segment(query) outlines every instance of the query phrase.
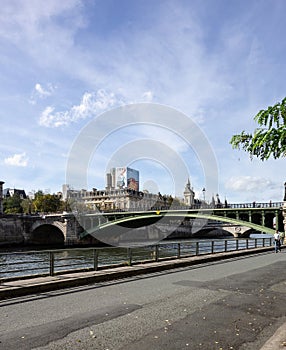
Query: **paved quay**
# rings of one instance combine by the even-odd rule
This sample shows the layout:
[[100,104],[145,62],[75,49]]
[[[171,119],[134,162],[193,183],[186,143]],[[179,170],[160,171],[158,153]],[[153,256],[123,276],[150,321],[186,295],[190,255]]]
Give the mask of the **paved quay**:
[[231,252],[167,261],[74,274],[7,282],[1,284],[0,303],[2,317],[5,321],[0,324],[0,349],[11,350],[16,348],[50,350],[54,349],[145,350],[201,349],[206,350],[273,350],[286,349],[286,280],[285,276],[286,260],[286,249],[277,254],[273,253],[273,248],[259,248],[255,250]]

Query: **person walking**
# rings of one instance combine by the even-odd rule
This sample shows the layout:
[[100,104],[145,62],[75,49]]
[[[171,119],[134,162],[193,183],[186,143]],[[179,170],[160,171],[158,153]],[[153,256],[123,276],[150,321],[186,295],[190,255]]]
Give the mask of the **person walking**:
[[276,230],[274,234],[274,243],[275,253],[278,253],[276,252],[281,251],[280,242],[280,235],[278,230]]
[[282,231],[280,234],[280,247],[284,244],[285,236],[285,231]]

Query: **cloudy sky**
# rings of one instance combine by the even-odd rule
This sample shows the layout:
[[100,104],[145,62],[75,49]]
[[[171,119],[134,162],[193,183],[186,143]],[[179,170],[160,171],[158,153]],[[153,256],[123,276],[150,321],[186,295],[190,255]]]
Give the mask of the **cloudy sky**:
[[[140,170],[140,188],[181,196],[185,183],[178,185],[174,177],[180,160],[185,164],[197,198],[202,198],[202,188],[206,187],[206,199],[218,192],[222,201],[226,197],[228,202],[279,201],[283,199],[285,176],[285,160],[252,161],[247,154],[233,149],[229,143],[232,135],[243,130],[252,131],[256,127],[253,118],[258,111],[281,100],[286,94],[286,24],[285,20],[286,4],[285,0],[175,0],[136,0],[2,0],[0,16],[0,113],[1,127],[0,150],[1,180],[5,181],[5,187],[24,188],[27,192],[39,189],[56,193],[67,180],[67,166],[73,146],[85,128],[93,122],[99,130],[104,124],[105,113],[112,110],[116,116],[116,109],[129,104],[150,103],[166,106],[187,116],[191,122],[184,124],[185,130],[191,130],[191,123],[195,124],[203,136],[193,144],[173,128],[165,125],[164,115],[160,115],[153,125],[136,122],[113,131],[111,124],[97,148],[87,151],[92,154],[86,176],[88,189],[105,187],[105,173],[116,154],[129,145],[132,153],[126,164]],[[215,156],[218,176],[217,190],[208,188],[205,171],[209,157],[196,153],[197,142],[205,145],[206,153],[211,149]],[[153,158],[148,151],[145,157],[141,146],[138,158],[135,143],[141,140],[160,143],[164,154],[161,159],[155,151]],[[172,164],[166,160],[168,153],[172,158]],[[182,182],[186,182],[185,173]]]

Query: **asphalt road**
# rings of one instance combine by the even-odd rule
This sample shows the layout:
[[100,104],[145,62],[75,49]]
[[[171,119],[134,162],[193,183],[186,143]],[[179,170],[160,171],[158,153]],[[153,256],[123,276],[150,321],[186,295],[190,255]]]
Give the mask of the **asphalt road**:
[[253,350],[260,349],[282,324],[286,323],[286,250],[276,254],[272,252],[198,265],[191,267],[151,274],[109,282],[7,300],[0,302],[0,342],[0,349],[7,350],[24,349],[77,349],[110,350],[114,349],[135,350],[168,350],[181,349],[224,350],[228,349],[241,350]]

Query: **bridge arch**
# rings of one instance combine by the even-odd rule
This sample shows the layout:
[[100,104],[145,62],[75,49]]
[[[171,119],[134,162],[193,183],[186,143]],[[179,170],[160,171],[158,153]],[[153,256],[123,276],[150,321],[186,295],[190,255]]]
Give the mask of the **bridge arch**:
[[27,243],[35,245],[54,245],[59,246],[64,245],[65,239],[65,237],[62,229],[57,225],[48,223],[44,223],[39,225],[39,224],[32,228],[31,233],[29,239]]

